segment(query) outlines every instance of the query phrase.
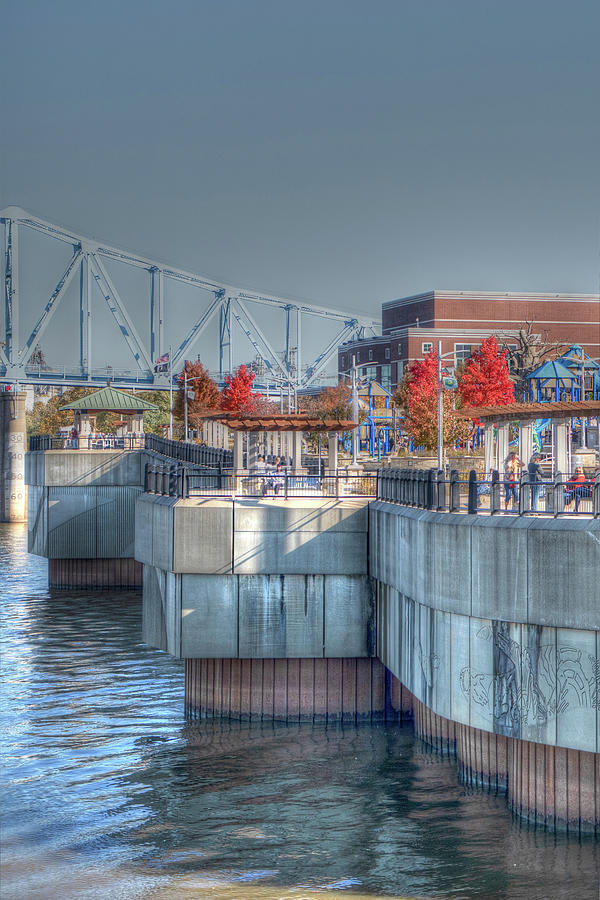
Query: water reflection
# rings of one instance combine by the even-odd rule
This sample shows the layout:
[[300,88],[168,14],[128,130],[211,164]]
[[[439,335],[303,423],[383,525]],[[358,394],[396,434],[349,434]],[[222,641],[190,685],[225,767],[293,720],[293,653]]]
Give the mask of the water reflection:
[[408,729],[377,727],[339,728],[187,722],[183,715],[183,665],[140,643],[141,607],[139,595],[48,593],[45,562],[26,556],[24,531],[17,526],[0,526],[4,743],[3,898],[259,898],[410,896],[460,898],[597,898],[598,845],[591,840],[557,837],[517,825],[507,813],[504,799],[465,790],[457,783],[455,764],[427,752]]

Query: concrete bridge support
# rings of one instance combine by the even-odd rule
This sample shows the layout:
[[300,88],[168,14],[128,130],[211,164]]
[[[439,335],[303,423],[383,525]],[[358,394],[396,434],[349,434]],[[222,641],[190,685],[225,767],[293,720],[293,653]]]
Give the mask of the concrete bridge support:
[[1,391],[0,396],[0,522],[24,522],[27,518],[27,491],[25,479],[25,459],[26,445],[25,392],[9,392]]

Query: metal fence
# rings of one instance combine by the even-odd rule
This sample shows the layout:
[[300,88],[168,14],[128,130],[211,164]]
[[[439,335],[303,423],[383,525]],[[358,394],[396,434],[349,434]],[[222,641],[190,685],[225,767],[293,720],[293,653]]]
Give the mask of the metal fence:
[[233,464],[233,451],[167,439],[151,434],[145,434],[145,448],[190,465],[212,468],[231,468]]
[[456,513],[503,515],[567,515],[600,516],[600,475],[576,483],[572,477],[559,474],[552,480],[537,482],[525,474],[516,482],[502,480],[496,470],[489,476],[479,477],[473,469],[465,479],[454,469],[447,479],[443,472],[434,469],[417,471],[413,470],[394,469],[379,471],[377,499],[417,508]]
[[316,497],[331,499],[375,497],[377,492],[377,473],[327,476],[293,474],[288,472],[244,475],[216,471],[208,472],[189,471],[185,466],[146,464],[144,490],[149,493],[181,498],[198,497],[231,497],[292,499]]
[[135,450],[144,449],[146,436],[142,434],[131,434],[120,436],[109,434],[96,434],[88,436],[74,437],[56,437],[49,435],[32,435],[29,439],[29,451],[64,450]]

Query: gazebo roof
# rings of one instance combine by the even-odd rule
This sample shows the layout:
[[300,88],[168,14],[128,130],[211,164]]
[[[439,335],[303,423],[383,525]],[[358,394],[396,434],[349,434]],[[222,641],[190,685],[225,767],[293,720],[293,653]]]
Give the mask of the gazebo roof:
[[59,408],[63,410],[109,411],[134,413],[147,410],[157,410],[157,406],[141,398],[115,388],[108,386]]
[[480,407],[460,410],[456,413],[463,418],[476,419],[486,422],[496,422],[533,421],[537,419],[565,419],[573,417],[593,417],[600,416],[600,401],[594,400],[529,403],[517,403],[491,407]]
[[356,423],[350,420],[326,419],[315,418],[305,414],[243,415],[237,412],[208,411],[200,416],[205,420],[218,422],[226,425],[234,431],[248,431],[283,432],[306,431],[337,432],[348,431],[356,428]]
[[599,363],[584,353],[582,354],[582,349],[580,345],[574,344],[569,347],[566,353],[559,357],[559,361],[569,369],[574,368],[581,371],[582,358],[585,365],[586,370],[595,369],[600,369]]
[[576,376],[564,365],[558,360],[554,360],[545,362],[537,369],[526,376],[527,380],[538,379],[559,379],[565,381],[571,381],[576,380]]

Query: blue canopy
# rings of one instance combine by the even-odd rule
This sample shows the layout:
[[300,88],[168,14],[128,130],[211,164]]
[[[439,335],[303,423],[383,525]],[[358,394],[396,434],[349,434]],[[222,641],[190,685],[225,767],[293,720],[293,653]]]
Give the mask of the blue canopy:
[[554,379],[564,381],[573,381],[577,379],[577,375],[573,374],[567,367],[558,360],[545,362],[537,369],[526,376],[528,380],[539,379],[543,380]]
[[584,362],[586,370],[595,370],[600,369],[599,363],[591,358],[585,353],[582,354],[582,349],[580,345],[574,344],[569,347],[566,353],[559,357],[559,361],[568,368],[581,369],[582,357]]

